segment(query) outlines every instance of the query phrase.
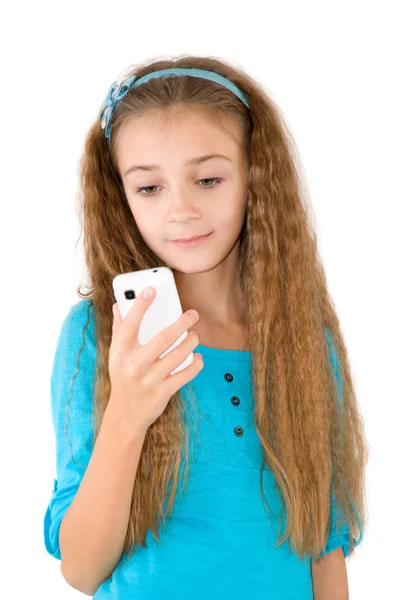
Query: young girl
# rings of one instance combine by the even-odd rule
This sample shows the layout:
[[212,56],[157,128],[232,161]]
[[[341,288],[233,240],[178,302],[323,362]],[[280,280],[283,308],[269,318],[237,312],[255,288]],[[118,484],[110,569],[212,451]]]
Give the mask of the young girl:
[[[274,102],[249,75],[216,58],[186,57],[143,65],[114,83],[86,139],[80,174],[85,253],[92,290],[71,307],[62,325],[51,374],[51,405],[56,444],[56,477],[44,520],[45,549],[61,562],[61,572],[69,585],[98,600],[132,598],[136,600],[173,599],[343,600],[349,598],[345,560],[362,541],[366,519],[365,476],[368,448],[358,407],[345,344],[308,215],[291,135]],[[139,324],[155,296],[138,298],[123,322],[113,295],[112,281],[117,274],[165,265],[173,271],[184,314],[144,346],[137,342]],[[170,377],[170,372],[194,350],[194,363]],[[190,335],[162,359],[157,358],[187,329]],[[175,241],[200,236],[189,244]]]

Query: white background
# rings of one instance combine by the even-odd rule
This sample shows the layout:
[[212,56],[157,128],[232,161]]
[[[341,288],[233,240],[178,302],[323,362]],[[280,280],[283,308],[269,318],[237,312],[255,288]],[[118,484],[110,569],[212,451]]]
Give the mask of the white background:
[[75,205],[78,162],[86,134],[113,80],[129,65],[149,58],[175,56],[183,53],[220,56],[255,77],[281,108],[298,146],[316,216],[316,228],[331,295],[335,301],[346,342],[371,451],[367,474],[370,522],[354,559],[347,562],[351,600],[393,598],[397,592],[395,542],[398,531],[394,491],[397,453],[397,254],[397,23],[395,2],[338,1],[322,2],[227,2],[31,2],[8,3],[2,10],[1,62],[2,262],[2,439],[2,596],[8,600],[25,598],[72,599],[84,596],[64,582],[58,561],[45,552],[42,522],[55,478],[55,450],[50,411],[50,372],[60,325],[71,305],[79,300],[74,290],[86,279]]

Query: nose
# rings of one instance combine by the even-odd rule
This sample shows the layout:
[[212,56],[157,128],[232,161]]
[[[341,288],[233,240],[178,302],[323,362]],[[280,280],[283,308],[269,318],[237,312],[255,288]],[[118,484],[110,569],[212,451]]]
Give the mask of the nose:
[[198,210],[196,206],[196,198],[185,189],[179,188],[170,193],[169,207],[168,211],[170,220],[181,220],[199,216]]

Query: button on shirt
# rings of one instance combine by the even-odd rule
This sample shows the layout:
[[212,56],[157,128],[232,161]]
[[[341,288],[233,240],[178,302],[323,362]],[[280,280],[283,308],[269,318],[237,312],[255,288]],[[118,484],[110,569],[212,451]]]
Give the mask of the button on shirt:
[[[310,559],[300,559],[289,548],[288,540],[278,548],[274,547],[278,536],[280,503],[272,473],[266,465],[263,472],[263,490],[272,515],[267,513],[260,492],[261,444],[254,427],[254,401],[251,382],[251,352],[217,349],[198,345],[194,351],[203,354],[204,367],[196,377],[181,388],[187,411],[190,456],[188,486],[182,495],[179,487],[171,518],[159,527],[160,545],[149,530],[146,537],[147,547],[137,548],[129,561],[123,556],[110,577],[101,584],[94,596],[95,600],[134,598],[134,600],[157,600],[171,597],[175,600],[229,599],[274,600],[313,600]],[[50,555],[60,560],[59,535],[60,524],[78,489],[93,450],[92,406],[96,349],[93,308],[90,300],[83,300],[71,307],[62,325],[56,349],[51,377],[51,407],[56,446],[56,476],[44,519],[44,540],[46,549]],[[331,497],[331,531],[322,555],[341,546],[346,557],[349,550],[348,526],[336,533],[336,507]],[[70,394],[70,382],[74,374],[88,311],[92,315],[85,332],[85,346],[79,357],[79,371],[73,382],[73,395],[68,404],[69,419],[66,439],[64,432],[66,422],[65,407]],[[330,335],[326,330],[332,366],[339,382],[338,363]],[[360,537],[355,542],[355,546],[361,543],[363,535],[360,523]],[[74,459],[72,459],[67,437],[71,443]]]

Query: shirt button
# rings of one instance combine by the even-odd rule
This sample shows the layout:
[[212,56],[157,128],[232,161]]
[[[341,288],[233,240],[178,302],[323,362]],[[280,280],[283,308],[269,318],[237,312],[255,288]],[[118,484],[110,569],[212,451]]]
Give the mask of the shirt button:
[[227,372],[224,376],[225,380],[229,382],[230,382],[234,379],[233,378],[232,374],[228,373]]
[[243,431],[242,427],[238,426],[234,428],[235,435],[239,436],[239,437],[243,435]]
[[231,399],[232,404],[235,406],[239,405],[240,404],[240,400],[237,396],[233,396]]

